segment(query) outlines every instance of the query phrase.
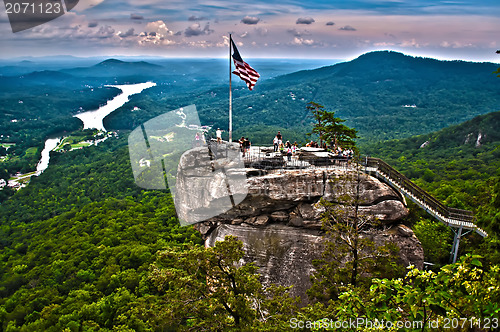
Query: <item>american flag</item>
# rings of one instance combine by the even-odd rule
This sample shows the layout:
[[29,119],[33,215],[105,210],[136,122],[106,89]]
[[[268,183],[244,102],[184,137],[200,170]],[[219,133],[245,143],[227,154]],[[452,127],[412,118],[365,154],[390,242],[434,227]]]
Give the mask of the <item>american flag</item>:
[[232,39],[231,38],[231,42],[234,50],[232,57],[236,68],[232,73],[238,76],[244,81],[245,81],[249,89],[252,90],[260,76],[257,71],[245,62],[244,62],[239,53]]

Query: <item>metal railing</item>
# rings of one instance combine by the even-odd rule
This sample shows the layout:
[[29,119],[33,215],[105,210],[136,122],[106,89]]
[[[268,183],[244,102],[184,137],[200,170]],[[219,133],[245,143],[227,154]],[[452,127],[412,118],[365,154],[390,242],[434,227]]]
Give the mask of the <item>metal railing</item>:
[[268,169],[269,171],[286,169],[300,169],[320,167],[325,168],[339,167],[346,168],[350,165],[350,159],[346,157],[329,155],[329,157],[308,159],[301,156],[298,149],[289,159],[286,152],[279,151],[275,151],[273,146],[258,146],[250,148],[250,151],[246,151],[244,155],[242,153],[242,160],[244,161],[245,167]]
[[375,172],[382,177],[393,186],[416,203],[438,218],[442,222],[449,226],[457,228],[462,228],[475,231],[483,237],[487,236],[486,232],[475,225],[476,219],[472,211],[453,208],[448,207],[444,205],[434,197],[421,188],[391,166],[382,160],[377,158],[365,157],[361,164],[364,166],[366,173]]

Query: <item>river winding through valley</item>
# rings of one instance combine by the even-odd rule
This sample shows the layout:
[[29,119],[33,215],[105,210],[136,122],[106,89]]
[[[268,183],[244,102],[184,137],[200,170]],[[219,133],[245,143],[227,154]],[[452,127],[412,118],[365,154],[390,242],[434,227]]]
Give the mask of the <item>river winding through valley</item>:
[[[104,105],[99,108],[100,109],[84,112],[74,116],[78,118],[84,123],[84,129],[92,129],[94,128],[102,131],[106,131],[103,124],[103,119],[114,111],[122,106],[129,101],[129,96],[140,93],[144,90],[157,85],[153,82],[147,82],[145,83],[122,85],[106,85],[106,87],[114,87],[120,89],[122,92]],[[45,141],[45,145],[41,155],[41,158],[37,166],[37,170],[34,174],[26,175],[22,175],[17,179],[12,180],[17,181],[33,175],[39,175],[45,171],[49,165],[50,159],[50,152],[56,148],[60,142],[62,138],[58,137],[59,138],[50,138]]]

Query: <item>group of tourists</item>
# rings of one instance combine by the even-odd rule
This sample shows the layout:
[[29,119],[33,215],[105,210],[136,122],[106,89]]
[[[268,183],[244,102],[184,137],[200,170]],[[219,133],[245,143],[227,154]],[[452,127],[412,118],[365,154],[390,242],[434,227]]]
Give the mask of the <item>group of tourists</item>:
[[279,130],[276,136],[275,136],[273,140],[274,152],[281,152],[282,154],[286,153],[288,161],[291,161],[292,156],[297,152],[298,146],[297,142],[294,142],[293,144],[288,141],[285,142],[287,143],[283,143],[283,139],[282,135],[280,131]]
[[279,147],[281,146],[283,142],[282,140],[282,136],[279,130],[276,136],[275,136],[273,140],[274,152],[278,152]]
[[339,157],[343,157],[349,160],[353,158],[354,154],[354,151],[351,149],[342,149],[339,145],[336,149],[332,150],[332,153],[336,154]]
[[325,150],[327,150],[329,149],[325,141],[324,143],[323,141],[322,145],[318,144],[318,142],[314,141],[311,140],[310,142],[306,144],[306,147],[321,148]]
[[348,159],[352,158],[355,152],[351,149],[342,149],[342,147],[338,146],[328,146],[325,141],[321,145],[314,141],[310,141],[310,142],[306,144],[306,147],[319,148],[321,148],[325,150],[334,154],[339,157],[344,157]]
[[205,144],[205,136],[202,134],[198,132],[197,132],[194,139],[193,146],[195,147],[199,147]]
[[[238,141],[238,142],[240,145],[240,150],[242,153],[242,154],[244,158],[247,153],[248,155],[251,145],[251,143],[248,137],[245,138],[243,135]],[[216,132],[217,143],[222,143],[222,135],[223,129],[222,131],[219,127]]]
[[[296,141],[293,144],[289,141],[284,142],[283,136],[279,130],[273,140],[274,152],[282,155],[286,155],[288,161],[291,161],[293,156],[297,153],[298,145]],[[352,149],[343,149],[339,146],[328,146],[325,141],[321,145],[315,141],[311,141],[305,145],[306,147],[321,148],[334,154],[339,157],[343,157],[349,159],[353,157],[354,153]],[[250,153],[251,143],[248,137],[242,136],[238,141],[243,158]],[[216,132],[217,142],[222,143],[222,131],[219,127]],[[197,143],[204,139],[197,132],[195,139]]]
[[249,154],[251,143],[249,139],[242,136],[238,141],[240,145],[240,150],[242,153],[242,154],[244,158],[246,154]]

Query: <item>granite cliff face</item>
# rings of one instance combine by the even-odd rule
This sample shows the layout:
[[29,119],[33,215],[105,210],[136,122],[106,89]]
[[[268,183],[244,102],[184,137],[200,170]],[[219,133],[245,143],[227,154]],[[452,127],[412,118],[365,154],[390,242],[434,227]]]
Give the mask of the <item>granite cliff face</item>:
[[[232,208],[195,226],[204,237],[206,246],[212,246],[216,241],[223,240],[226,235],[236,235],[244,244],[245,260],[255,262],[260,269],[264,285],[272,283],[288,286],[294,285],[292,294],[305,297],[305,292],[310,286],[310,276],[313,272],[312,260],[320,257],[323,244],[321,215],[324,209],[319,202],[321,198],[338,203],[340,193],[354,195],[356,186],[357,174],[351,169],[339,168],[311,168],[296,170],[276,170],[268,171],[249,168],[231,169],[227,176],[246,174],[246,184],[236,186],[220,185],[225,182],[220,180],[214,181],[205,176],[205,191],[213,193],[214,201],[218,199],[220,191],[230,192],[240,198]],[[389,242],[396,244],[400,249],[400,262],[404,265],[415,264],[418,268],[423,268],[423,248],[411,230],[399,221],[409,213],[400,195],[387,185],[372,177],[361,173],[359,177],[360,212],[370,220],[371,227],[361,236],[368,237],[379,245]],[[198,196],[188,184],[195,181],[200,188],[200,179],[195,172],[178,173],[182,178],[178,183],[177,194],[182,196],[182,201],[195,211],[198,207],[210,205],[207,201],[200,201]],[[190,159],[182,157],[180,167],[184,161]],[[241,201],[241,194],[247,196]]]

